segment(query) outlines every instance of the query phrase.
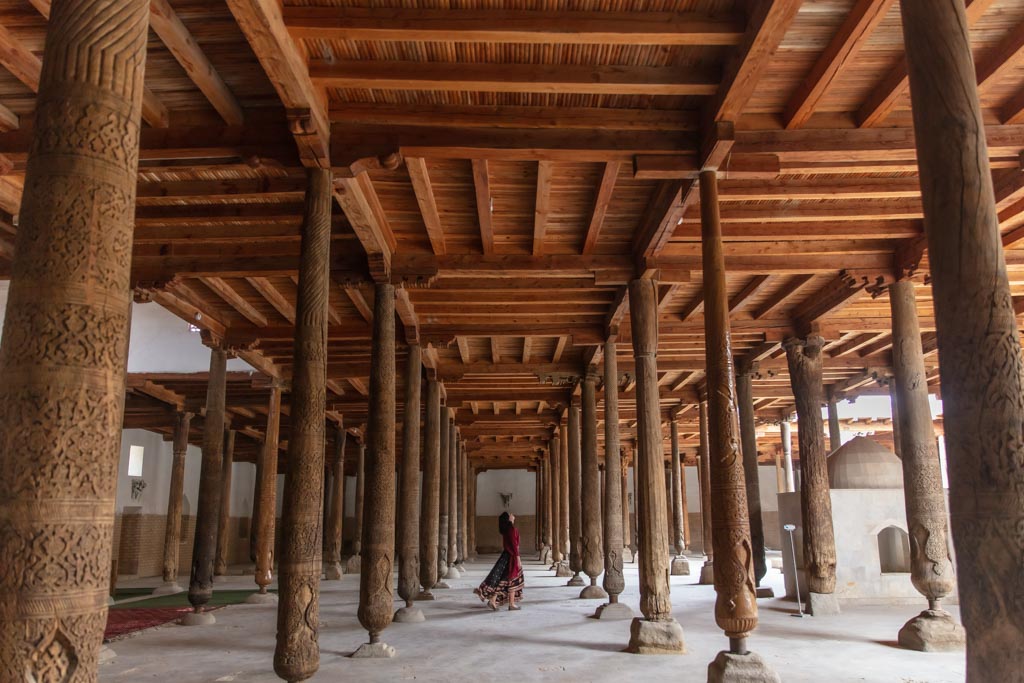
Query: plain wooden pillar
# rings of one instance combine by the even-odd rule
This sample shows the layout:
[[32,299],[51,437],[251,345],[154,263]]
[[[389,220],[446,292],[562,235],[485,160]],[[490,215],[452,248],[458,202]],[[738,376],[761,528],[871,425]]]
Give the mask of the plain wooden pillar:
[[231,510],[232,475],[236,431],[229,428],[223,433],[225,441],[222,460],[220,506],[218,518],[218,529],[215,565],[215,576],[220,576],[226,574],[228,567],[229,541],[229,529]]
[[574,575],[566,584],[570,586],[583,586],[583,581],[580,575],[582,568],[581,469],[581,462],[580,407],[574,398],[569,408],[568,421],[568,460],[569,482],[569,554],[570,568]]
[[275,539],[276,505],[276,496],[278,469],[279,431],[281,404],[281,389],[279,384],[273,383],[270,389],[265,437],[260,456],[261,465],[256,494],[260,500],[259,515],[255,523],[257,527],[257,542],[255,579],[260,595],[268,595],[267,588],[272,581]]
[[552,530],[552,564],[551,569],[557,569],[557,565],[563,560],[562,546],[561,511],[560,507],[561,501],[561,442],[557,427],[550,443],[551,467],[551,478],[552,518],[551,522]]
[[796,492],[794,471],[792,457],[792,445],[791,426],[789,421],[786,419],[780,422],[780,436],[783,455],[783,466],[785,478],[785,492]]
[[400,467],[399,505],[397,524],[399,559],[398,594],[406,604],[394,614],[394,621],[406,623],[424,621],[423,612],[414,606],[419,583],[420,489],[420,431],[422,359],[421,347],[417,344],[409,344],[405,377],[403,431],[403,452]]
[[162,575],[164,584],[155,590],[153,594],[167,594],[179,592],[183,589],[177,583],[179,565],[179,550],[181,539],[181,523],[184,489],[185,468],[190,424],[193,414],[189,412],[179,412],[176,416],[173,437],[173,454],[166,520]]
[[438,580],[434,587],[440,589],[450,588],[444,580],[448,567],[448,526],[449,504],[449,448],[451,420],[450,412],[442,401],[440,427],[440,465],[439,504],[438,573]]
[[422,482],[420,533],[420,561],[419,572],[421,591],[416,600],[434,600],[432,589],[438,580],[438,555],[440,487],[441,410],[440,385],[436,379],[428,379],[427,386],[424,433],[423,469]]
[[334,449],[334,456],[331,462],[333,486],[329,504],[328,524],[325,530],[325,551],[324,574],[326,580],[340,580],[343,574],[341,560],[345,490],[345,478],[344,469],[347,434],[343,423],[339,423],[335,428]]

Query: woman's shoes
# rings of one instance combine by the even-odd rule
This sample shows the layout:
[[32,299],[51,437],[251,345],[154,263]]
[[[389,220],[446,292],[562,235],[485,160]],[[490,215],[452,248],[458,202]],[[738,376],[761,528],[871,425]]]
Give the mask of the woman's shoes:
[[510,605],[508,609],[510,611],[519,611],[521,608],[518,606],[514,606]]
[[487,602],[488,606],[492,611],[497,611],[498,609],[497,605],[493,603],[489,602],[488,603]]

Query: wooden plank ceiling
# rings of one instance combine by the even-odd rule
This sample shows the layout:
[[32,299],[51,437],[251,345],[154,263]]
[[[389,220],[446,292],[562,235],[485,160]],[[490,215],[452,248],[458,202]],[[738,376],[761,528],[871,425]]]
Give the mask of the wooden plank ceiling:
[[[719,169],[734,348],[738,361],[757,362],[754,391],[758,420],[768,425],[793,411],[782,339],[815,331],[827,338],[825,382],[838,397],[883,392],[891,363],[889,310],[883,285],[904,274],[927,272],[898,4],[890,0],[583,0],[562,11],[545,2],[459,3],[310,0],[162,0],[152,7],[132,279],[139,293],[221,340],[265,375],[288,382],[305,166],[332,165],[336,180],[329,351],[330,414],[358,434],[365,420],[374,278],[400,283],[399,314],[403,338],[423,344],[429,373],[441,379],[475,460],[487,467],[531,466],[573,394],[572,380],[589,364],[600,364],[603,339],[617,339],[625,439],[632,438],[635,410],[626,284],[635,272],[660,281],[659,377],[663,416],[679,415],[684,448],[692,458],[704,359],[697,172],[708,165]],[[968,12],[1013,294],[1024,298],[1024,4],[1016,0],[971,0]],[[48,11],[48,0],[0,0],[0,273],[9,274]],[[205,377],[133,376],[125,424],[169,431],[173,409],[202,407]],[[232,377],[228,395],[242,459],[254,457],[265,421],[266,378]],[[918,288],[929,383],[939,388],[929,287]]]

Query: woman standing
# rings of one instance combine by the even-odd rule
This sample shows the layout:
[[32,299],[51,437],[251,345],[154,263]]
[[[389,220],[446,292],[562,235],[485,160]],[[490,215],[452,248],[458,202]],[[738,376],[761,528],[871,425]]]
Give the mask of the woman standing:
[[474,592],[482,601],[486,601],[492,610],[497,610],[499,606],[508,602],[510,611],[520,610],[516,603],[522,599],[524,578],[519,551],[519,531],[514,527],[515,515],[504,511],[499,519],[498,524],[503,540],[503,552],[486,578]]

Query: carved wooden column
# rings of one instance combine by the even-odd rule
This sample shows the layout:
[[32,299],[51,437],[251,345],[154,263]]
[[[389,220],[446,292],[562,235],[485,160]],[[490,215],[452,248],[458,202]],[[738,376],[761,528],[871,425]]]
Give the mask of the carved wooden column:
[[691,548],[692,540],[689,518],[688,497],[686,478],[686,471],[685,454],[681,454],[679,471],[680,477],[681,500],[684,544],[684,549]]
[[440,398],[440,385],[436,379],[429,379],[427,385],[424,438],[420,531],[420,559],[419,572],[421,591],[415,600],[434,600],[432,589],[438,581],[438,534],[440,494],[441,403]]
[[632,543],[632,524],[629,505],[629,480],[628,476],[629,466],[625,457],[623,455],[622,460],[621,487],[622,527],[623,540],[622,549],[623,562],[633,562]]
[[276,496],[278,469],[279,429],[281,402],[281,386],[276,382],[271,385],[268,406],[267,424],[264,441],[260,456],[261,461],[260,476],[257,482],[255,495],[260,501],[258,518],[253,522],[257,527],[257,542],[255,579],[259,592],[248,597],[245,602],[258,604],[278,602],[276,594],[266,591],[272,580],[275,539],[276,505]]
[[464,573],[466,570],[464,566],[466,556],[467,514],[466,479],[467,457],[465,447],[465,442],[460,441],[459,449],[458,472],[459,527],[459,534],[458,541],[459,551],[458,562],[460,570]]
[[395,539],[395,434],[396,412],[395,379],[395,286],[385,283],[376,283],[375,288],[369,398],[368,449],[365,475],[367,491],[364,501],[364,518],[358,615],[359,623],[369,632],[369,642],[360,646],[352,657],[394,657],[394,648],[380,641],[380,634],[392,621],[393,590],[392,579]]
[[582,385],[582,416],[581,461],[581,550],[581,567],[590,579],[590,585],[585,587],[580,595],[580,599],[603,599],[608,597],[604,590],[596,583],[604,568],[601,540],[601,530],[600,477],[597,458],[597,415],[596,394],[597,370],[591,365],[586,371]]
[[560,493],[561,497],[559,506],[561,517],[560,531],[562,562],[562,566],[555,576],[571,576],[570,561],[570,493],[569,486],[570,476],[569,459],[568,414],[569,410],[566,408],[566,424],[559,424],[560,454],[559,470],[560,474]]
[[594,616],[599,619],[632,619],[632,609],[617,600],[625,587],[623,568],[624,528],[623,520],[624,490],[623,465],[620,448],[619,425],[618,380],[616,345],[614,341],[607,340],[604,345],[604,386],[605,468],[606,476],[603,511],[604,519],[603,547],[604,557],[604,569],[603,586],[609,597],[609,602],[598,608]]
[[640,606],[643,617],[633,619],[628,651],[640,654],[680,653],[685,650],[682,627],[671,615],[668,559],[664,551],[668,546],[664,466],[660,417],[660,402],[657,368],[658,322],[658,284],[655,280],[639,279],[629,283],[629,303],[636,378],[637,442],[636,454],[637,500]]
[[567,583],[568,586],[583,586],[584,583],[580,574],[582,570],[582,545],[581,458],[580,409],[574,399],[569,409],[568,420],[568,460],[569,482],[569,564],[573,575]]
[[551,503],[552,517],[551,521],[552,531],[552,564],[550,569],[557,570],[563,559],[562,547],[561,510],[561,442],[559,435],[557,426],[550,442],[551,470]]
[[193,548],[192,565],[188,598],[194,610],[182,620],[182,625],[206,625],[215,623],[214,614],[202,611],[212,595],[221,489],[220,485],[224,439],[226,373],[227,354],[220,347],[212,347],[211,352],[205,416],[203,425],[204,437],[199,491],[196,510],[196,524]]
[[447,468],[446,477],[448,481],[447,496],[448,517],[447,522],[447,553],[446,557],[447,563],[446,580],[461,578],[461,573],[456,566],[458,549],[457,542],[459,512],[458,507],[457,480],[458,463],[459,433],[455,421],[455,410],[449,407],[449,430]]
[[758,624],[758,615],[743,459],[739,441],[735,383],[729,314],[729,299],[718,202],[717,171],[704,171],[699,175],[705,314],[706,381],[708,397],[708,421],[710,486],[712,517],[712,543],[717,561],[714,572],[716,598],[715,621],[729,639],[729,650],[720,652],[709,667],[708,680],[738,680],[742,670],[742,680],[779,680],[760,657],[747,649],[747,639]]
[[785,478],[785,492],[795,492],[795,478],[792,457],[792,445],[791,426],[788,420],[784,420],[780,422],[780,436],[783,454],[783,466]]
[[176,418],[173,439],[173,454],[166,520],[162,575],[163,584],[154,590],[153,595],[162,595],[178,593],[184,590],[177,582],[179,563],[179,553],[184,480],[190,422],[193,414],[189,412],[178,412]]
[[329,508],[328,525],[325,530],[326,544],[324,570],[325,580],[340,580],[343,574],[341,560],[345,489],[344,460],[344,452],[347,439],[347,433],[343,424],[338,424],[335,429],[334,448],[334,457],[331,464],[333,484]]
[[836,399],[832,392],[832,388],[830,386],[827,392],[827,406],[829,437],[829,453],[833,452],[839,448],[842,444],[841,433],[841,428],[839,420]]
[[436,589],[448,589],[449,585],[444,580],[448,567],[448,531],[449,501],[449,445],[451,433],[451,419],[450,412],[442,401],[440,428],[440,466],[439,507],[438,569],[438,580],[434,587]]
[[540,560],[542,564],[550,564],[552,549],[552,532],[551,517],[552,495],[551,491],[552,473],[551,445],[549,440],[546,460],[542,461],[538,470],[538,476],[541,482],[542,502],[542,547]]
[[698,470],[701,499],[702,541],[703,549],[706,558],[702,567],[699,581],[701,585],[714,585],[714,546],[712,541],[713,531],[713,516],[711,504],[711,484],[709,464],[708,411],[706,398],[702,398],[699,403],[699,443]]
[[897,392],[895,388],[895,381],[890,382],[889,390],[893,444],[893,451],[898,457],[902,459],[899,409],[898,403]]
[[468,501],[468,525],[467,554],[469,561],[475,561],[477,558],[476,545],[476,525],[477,503],[477,472],[475,466],[470,463],[467,455],[468,477],[469,486]]
[[235,430],[229,428],[225,430],[224,436],[225,442],[222,461],[221,480],[220,509],[218,519],[218,529],[215,564],[215,576],[221,576],[226,574],[228,568],[229,538],[229,528],[231,508],[231,491],[234,449],[236,434]]
[[400,468],[401,481],[399,486],[398,533],[399,563],[398,594],[407,604],[394,613],[394,621],[402,623],[424,622],[423,611],[414,606],[419,582],[420,486],[420,407],[422,370],[421,347],[417,344],[409,344],[405,379],[403,431],[403,453]]
[[670,475],[671,502],[673,525],[673,542],[675,553],[671,563],[671,575],[689,575],[690,571],[688,560],[683,554],[686,548],[683,518],[684,514],[681,475],[681,465],[678,432],[678,423],[674,414],[670,420],[671,462],[670,467]]
[[757,587],[757,597],[774,597],[774,591],[769,587],[760,587],[761,582],[767,572],[760,486],[752,380],[752,375],[757,369],[756,363],[752,364],[744,362],[736,368],[736,385],[743,468],[746,492],[750,535],[753,553],[754,580]]
[[308,169],[300,254],[289,422],[288,456],[282,507],[279,573],[279,601],[274,669],[278,676],[290,683],[311,678],[319,668],[319,587],[322,568],[322,542],[327,354],[327,336],[332,190],[330,170]]
[[928,396],[928,390],[913,282],[906,280],[891,285],[889,291],[892,314],[894,375],[892,390],[900,407],[899,413],[905,504],[910,541],[912,584],[928,601],[928,608],[909,621],[899,632],[899,643],[905,647],[925,651],[958,649],[964,647],[964,629],[955,622],[951,614],[941,608],[940,601],[955,588],[955,579],[948,549],[947,517],[940,465]]
[[358,442],[356,465],[356,479],[354,509],[354,529],[352,553],[346,563],[345,572],[351,574],[357,574],[361,572],[362,562],[362,545],[364,522],[365,480],[365,469],[366,443],[365,438]]
[[1024,440],[1020,439],[1024,416],[1024,385],[1018,328],[1004,260],[985,135],[963,3],[900,0],[935,311],[943,397],[952,529],[956,547],[961,616],[967,635],[967,678],[968,682],[1011,680],[1020,676],[1020,652],[1024,650],[1024,621],[1021,614],[1022,558],[1024,554]]
[[836,556],[823,426],[820,407],[824,402],[822,383],[822,351],[823,339],[819,336],[810,336],[806,340],[790,339],[785,344],[791,381],[798,417],[798,439],[801,473],[801,508],[804,556],[809,594],[808,609],[814,616],[837,614],[840,608],[834,595]]

